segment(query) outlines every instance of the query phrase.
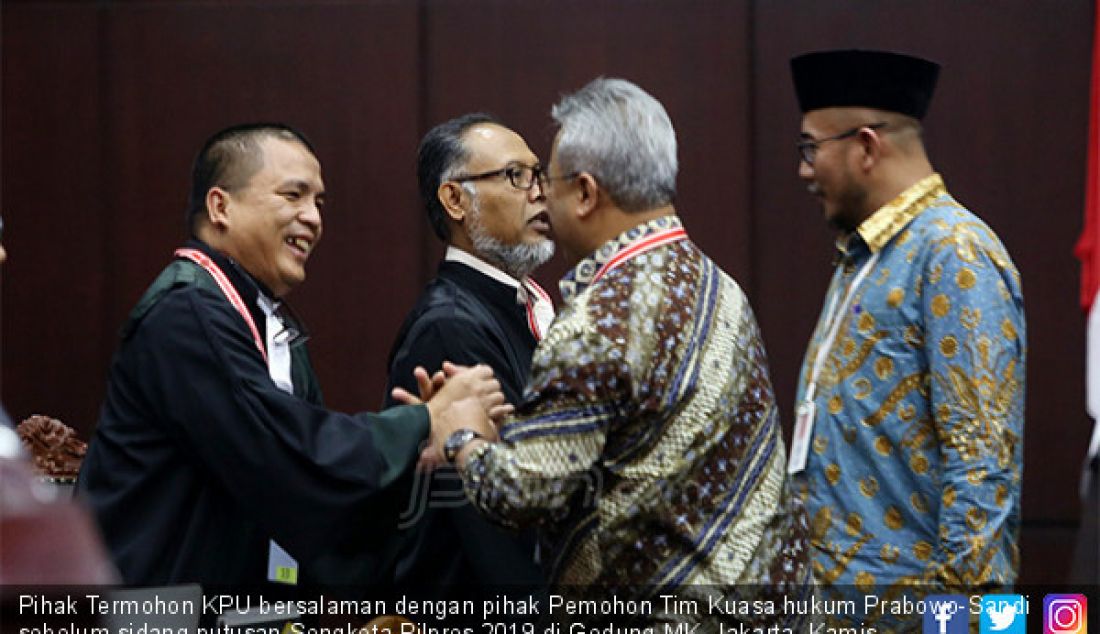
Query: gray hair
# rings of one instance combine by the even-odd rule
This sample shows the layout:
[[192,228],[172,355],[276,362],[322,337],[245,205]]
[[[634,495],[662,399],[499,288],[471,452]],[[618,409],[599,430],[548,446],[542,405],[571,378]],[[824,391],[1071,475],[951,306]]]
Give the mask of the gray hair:
[[671,203],[675,196],[675,184],[678,167],[675,131],[663,106],[654,98],[633,83],[620,79],[598,78],[573,94],[564,96],[552,109],[551,115],[561,129],[557,147],[557,157],[562,173],[583,172],[591,173],[619,207],[627,211],[644,211]]

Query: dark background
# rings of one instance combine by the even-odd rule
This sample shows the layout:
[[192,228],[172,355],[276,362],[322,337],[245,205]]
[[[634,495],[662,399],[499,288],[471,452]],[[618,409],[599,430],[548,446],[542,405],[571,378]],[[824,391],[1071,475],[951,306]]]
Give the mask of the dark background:
[[[2,6],[2,209],[9,260],[2,273],[2,400],[17,420],[34,413],[50,413],[89,436],[93,429],[118,328],[133,304],[182,239],[189,164],[204,138],[221,127],[246,120],[281,119],[305,130],[318,148],[329,193],[325,238],[310,264],[308,281],[291,299],[313,333],[311,351],[330,405],[342,410],[375,409],[381,401],[390,340],[442,253],[417,206],[414,163],[417,140],[431,125],[469,110],[490,110],[512,125],[545,161],[552,133],[549,106],[598,75],[630,78],[665,103],[681,143],[678,210],[694,240],[745,287],[767,340],[774,381],[788,430],[797,371],[830,275],[831,237],[796,173],[799,119],[786,62],[797,53],[832,47],[888,48],[933,58],[945,66],[926,124],[929,153],[952,193],[997,230],[1023,275],[1029,343],[1022,582],[1059,582],[1067,573],[1079,510],[1075,488],[1091,425],[1084,411],[1084,319],[1077,302],[1078,268],[1071,251],[1082,224],[1093,7],[1089,0],[551,0],[267,1],[244,2],[7,2]],[[564,268],[557,260],[537,276],[551,289]]]

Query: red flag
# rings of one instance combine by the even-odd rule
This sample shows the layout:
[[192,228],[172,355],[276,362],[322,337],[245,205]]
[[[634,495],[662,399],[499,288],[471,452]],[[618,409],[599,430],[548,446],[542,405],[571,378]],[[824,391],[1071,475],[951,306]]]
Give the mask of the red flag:
[[[1086,410],[1094,420],[1086,461],[1100,453],[1100,302],[1094,301],[1100,288],[1100,8],[1094,8],[1094,26],[1093,55],[1091,71],[1090,112],[1087,143],[1088,147],[1084,228],[1075,249],[1075,254],[1082,264],[1080,304],[1088,313],[1086,353]],[[1089,472],[1086,467],[1081,483],[1082,495],[1087,488]]]
[[1090,112],[1088,131],[1088,149],[1084,229],[1075,248],[1075,254],[1082,263],[1080,300],[1082,308],[1087,311],[1091,308],[1100,285],[1100,135],[1100,126],[1097,121],[1100,116],[1100,10],[1096,10],[1091,73]]

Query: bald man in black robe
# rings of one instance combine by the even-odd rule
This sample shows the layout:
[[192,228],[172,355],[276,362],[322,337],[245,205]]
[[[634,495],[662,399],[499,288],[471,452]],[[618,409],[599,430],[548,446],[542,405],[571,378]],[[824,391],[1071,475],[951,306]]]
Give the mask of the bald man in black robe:
[[388,539],[406,495],[402,475],[416,464],[420,445],[437,419],[459,415],[493,434],[486,413],[503,400],[488,368],[475,368],[447,381],[445,399],[378,413],[344,414],[325,409],[305,347],[305,328],[286,308],[282,298],[305,278],[305,263],[321,234],[324,187],[314,150],[299,132],[278,124],[254,124],[226,129],[210,139],[197,158],[193,174],[189,222],[193,237],[152,284],[129,316],[111,368],[105,404],[79,478],[78,491],[94,512],[114,560],[127,583],[149,585],[194,582],[255,588],[269,583],[375,584],[393,556]]

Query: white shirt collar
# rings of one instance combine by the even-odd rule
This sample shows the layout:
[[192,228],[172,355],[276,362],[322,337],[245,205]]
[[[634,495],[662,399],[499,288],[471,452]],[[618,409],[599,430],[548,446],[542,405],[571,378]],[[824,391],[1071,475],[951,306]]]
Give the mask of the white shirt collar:
[[522,289],[520,281],[496,267],[473,255],[465,251],[454,246],[448,246],[444,259],[447,261],[455,261],[466,265],[489,277],[514,288],[518,289]]
[[266,316],[276,315],[281,302],[267,297],[262,291],[257,294],[257,304]]
[[282,318],[277,312],[281,302],[267,297],[261,292],[257,298],[257,303],[266,316],[265,328],[269,375],[277,386],[286,393],[293,394],[292,363],[287,337],[277,337],[287,327]]
[[546,333],[554,319],[555,313],[552,300],[532,279],[526,278],[521,282],[505,272],[469,253],[453,246],[448,246],[444,259],[466,265],[491,278],[516,289],[516,303],[527,307],[529,326],[538,341]]

